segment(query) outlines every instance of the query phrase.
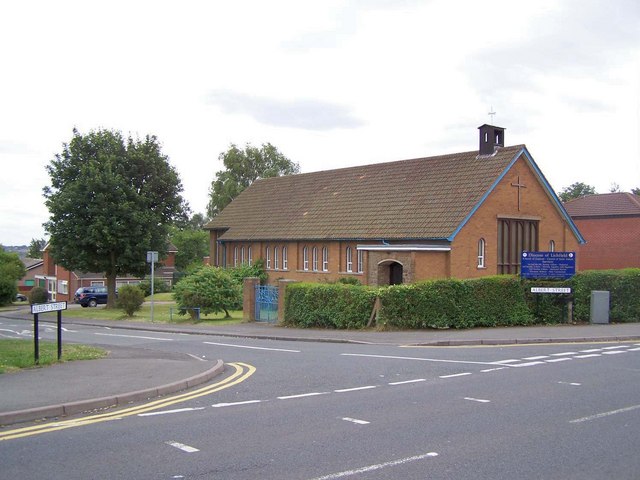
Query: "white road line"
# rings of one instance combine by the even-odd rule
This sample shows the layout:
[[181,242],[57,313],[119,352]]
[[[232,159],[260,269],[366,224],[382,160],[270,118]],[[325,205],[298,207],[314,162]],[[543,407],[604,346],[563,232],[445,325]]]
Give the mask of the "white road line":
[[156,412],[152,412],[139,414],[136,416],[143,417],[161,415],[177,413],[185,412],[190,411],[204,410],[205,407],[196,407],[192,408],[185,408],[170,410]]
[[345,389],[342,389],[334,390],[334,392],[339,393],[344,393],[357,391],[362,390],[374,389],[378,387],[376,386],[364,386],[362,387],[357,387]]
[[490,400],[485,399],[481,399],[470,397],[464,397],[464,400],[473,401],[481,403],[490,403]]
[[572,359],[573,358],[564,357],[563,358],[559,358],[553,359],[545,360],[545,362],[550,363],[554,363],[566,361],[571,361]]
[[509,366],[516,367],[527,367],[532,366],[545,364],[545,362],[537,361],[532,361],[534,362],[529,362],[518,364],[511,365]]
[[180,443],[179,442],[167,441],[166,444],[188,453],[200,452],[199,451],[199,449]]
[[214,408],[217,408],[235,406],[253,404],[260,403],[263,401],[261,400],[248,400],[250,401],[246,401],[227,403],[221,403],[210,405]]
[[603,355],[600,354],[588,354],[584,355],[576,355],[574,358],[582,359],[587,358],[599,357]]
[[603,352],[603,355],[609,355],[620,354],[627,353],[627,351],[617,350],[613,350],[611,351],[607,351]]
[[427,380],[425,379],[415,379],[413,380],[402,381],[396,382],[391,382],[387,384],[392,386],[408,384],[412,383],[423,382]]
[[582,353],[589,353],[598,352],[602,350],[603,349],[597,348],[593,349],[589,349],[579,351]]
[[280,400],[284,400],[301,398],[308,397],[323,395],[325,395],[330,393],[332,392],[314,392],[310,393],[288,396],[276,397]]
[[493,368],[489,369],[481,370],[481,373],[486,373],[500,370],[507,369],[507,367],[496,367],[498,368]]
[[406,360],[423,361],[441,363],[471,364],[480,365],[494,365],[499,362],[486,362],[466,361],[450,360],[415,357],[393,356],[380,355],[366,354],[360,354],[342,353],[341,356],[365,357],[368,358],[393,359]]
[[233,347],[237,348],[252,349],[259,350],[274,351],[285,352],[296,353],[300,353],[300,350],[294,350],[282,349],[272,348],[260,347],[240,345],[220,343],[210,342],[202,342],[205,344],[220,346]]
[[552,356],[564,356],[575,355],[579,352],[563,352],[561,353],[554,353],[550,355]]
[[370,422],[353,418],[347,417],[343,417],[342,420],[357,424],[362,425],[370,424]]
[[388,462],[359,468],[314,478],[313,480],[330,480],[357,475],[361,473],[364,473],[381,469],[400,465],[429,458],[438,456],[437,452],[430,452],[425,454],[424,454]]
[[507,359],[509,360],[504,360],[493,362],[491,363],[500,365],[504,364],[508,364],[522,361],[518,359]]
[[448,375],[439,376],[439,378],[444,379],[452,378],[457,377],[470,375],[473,373],[467,372],[463,372],[465,373],[461,373]]
[[206,362],[207,360],[200,357],[196,355],[192,354],[188,354],[190,353],[186,354],[193,358],[197,360]]
[[603,347],[603,350],[611,350],[627,348],[627,345],[619,345],[617,346],[613,346]]
[[593,415],[572,420],[568,423],[579,423],[593,420],[620,413],[631,411],[640,408],[640,404],[632,406],[615,410],[601,413]]
[[574,386],[579,386],[583,385],[581,383],[571,382],[558,381],[557,383],[560,384],[564,384]]
[[636,348],[632,348],[627,351],[634,351],[632,352],[639,351],[640,351],[640,347]]
[[95,335],[102,336],[120,337],[129,338],[141,339],[152,340],[169,341],[173,341],[173,339],[171,338],[167,338],[151,337],[143,336],[129,335],[119,334],[99,333],[95,333]]
[[538,360],[548,358],[550,357],[546,355],[541,355],[543,356],[539,356],[527,357],[523,358],[523,360]]

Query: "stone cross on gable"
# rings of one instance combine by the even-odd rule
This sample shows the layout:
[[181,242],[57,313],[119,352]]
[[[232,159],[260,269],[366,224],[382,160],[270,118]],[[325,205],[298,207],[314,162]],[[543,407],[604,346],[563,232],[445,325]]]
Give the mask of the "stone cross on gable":
[[518,211],[520,211],[521,207],[521,188],[526,188],[526,185],[522,184],[520,180],[520,176],[518,174],[517,178],[517,182],[516,183],[512,183],[511,186],[516,187],[518,190]]

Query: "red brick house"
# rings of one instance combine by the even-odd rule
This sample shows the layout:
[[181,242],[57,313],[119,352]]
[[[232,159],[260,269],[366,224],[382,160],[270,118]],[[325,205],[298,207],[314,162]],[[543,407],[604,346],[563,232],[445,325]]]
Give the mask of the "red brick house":
[[211,265],[230,266],[263,258],[271,284],[280,279],[321,282],[352,276],[367,285],[387,285],[439,278],[470,278],[490,275],[519,273],[521,250],[540,250],[575,251],[584,239],[524,145],[504,147],[504,128],[484,124],[479,129],[481,146],[476,151],[256,180],[205,227],[210,233]]
[[582,233],[587,243],[579,247],[580,270],[597,269],[618,269],[630,267],[640,268],[640,197],[630,193],[609,193],[589,195],[566,202],[564,206]]
[[[43,251],[43,267],[42,272],[35,275],[34,280],[35,286],[40,286],[47,289],[50,301],[73,301],[75,292],[78,288],[97,285],[102,286],[106,285],[106,278],[103,273],[88,273],[69,271],[65,268],[56,264],[49,254],[48,244]],[[162,262],[156,266],[154,273],[156,278],[160,278],[171,286],[173,280],[173,275],[175,271],[175,256],[177,249],[171,244],[168,249],[167,256]],[[132,276],[121,276],[116,278],[116,286],[139,283],[143,279]]]

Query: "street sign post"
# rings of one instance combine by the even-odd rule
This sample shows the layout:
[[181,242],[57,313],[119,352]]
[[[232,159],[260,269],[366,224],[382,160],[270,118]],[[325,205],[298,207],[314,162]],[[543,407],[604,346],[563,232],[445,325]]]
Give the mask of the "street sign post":
[[34,316],[34,361],[37,366],[39,363],[39,321],[38,314],[43,313],[57,311],[57,357],[60,361],[62,354],[62,310],[67,310],[67,301],[56,302],[41,304],[35,304],[31,305],[31,312]]
[[150,284],[151,288],[150,292],[151,300],[151,321],[153,324],[154,318],[154,303],[153,299],[154,293],[154,265],[158,260],[158,251],[147,251],[147,263],[151,263],[151,280]]

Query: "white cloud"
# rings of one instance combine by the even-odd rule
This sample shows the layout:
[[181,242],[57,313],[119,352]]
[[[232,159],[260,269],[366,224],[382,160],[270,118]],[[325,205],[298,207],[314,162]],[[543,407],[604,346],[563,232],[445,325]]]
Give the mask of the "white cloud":
[[0,244],[22,244],[43,236],[42,224],[47,216],[41,191],[48,181],[44,167],[71,137],[74,126],[82,132],[103,127],[137,135],[155,134],[182,177],[185,196],[195,211],[204,211],[210,182],[222,167],[217,157],[232,143],[271,143],[308,171],[477,149],[477,126],[490,120],[487,114],[491,105],[496,111],[495,123],[506,128],[506,144],[525,143],[555,189],[583,180],[604,193],[614,181],[626,190],[640,185],[640,44],[640,4],[635,0],[609,2],[568,0],[408,1],[329,0],[325,2],[251,1],[224,3],[195,0],[187,2],[113,0],[109,3],[35,0],[31,2],[5,2],[0,8],[0,42],[8,47],[0,55],[4,74],[0,83],[0,161],[4,167],[0,182]]

